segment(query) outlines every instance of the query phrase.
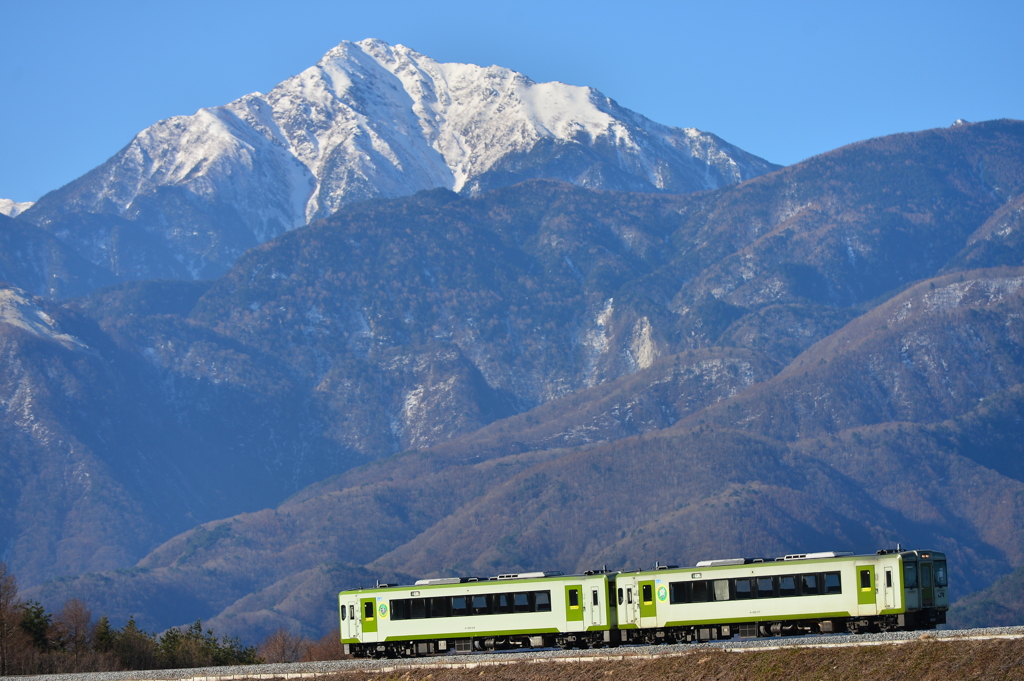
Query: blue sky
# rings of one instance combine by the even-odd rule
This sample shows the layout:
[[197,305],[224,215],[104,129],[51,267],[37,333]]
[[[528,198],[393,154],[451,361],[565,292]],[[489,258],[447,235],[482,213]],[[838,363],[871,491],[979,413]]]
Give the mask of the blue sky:
[[1024,2],[868,2],[846,3],[802,2],[574,2],[346,1],[176,0],[172,2],[0,0],[0,198],[30,201],[97,166],[129,142],[135,133],[161,119],[223,104],[251,91],[264,91],[309,66],[337,42],[372,37],[409,46],[438,60],[501,65],[523,72],[536,81],[554,80],[595,87],[621,104],[666,125],[701,128],[773,162],[788,164],[845,144],[880,135],[949,125],[956,119],[1024,118],[1024,39]]

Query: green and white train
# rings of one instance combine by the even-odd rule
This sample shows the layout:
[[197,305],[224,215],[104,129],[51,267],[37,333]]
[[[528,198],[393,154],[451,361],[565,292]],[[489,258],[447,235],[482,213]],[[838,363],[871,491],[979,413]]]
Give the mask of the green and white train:
[[882,550],[873,555],[833,552],[789,555],[775,560],[745,559],[702,561],[694,567],[658,566],[651,571],[609,572],[604,570],[569,576],[558,573],[505,574],[488,579],[462,578],[420,580],[411,586],[379,585],[375,588],[344,591],[339,594],[341,637],[347,652],[358,656],[391,657],[535,647],[596,647],[635,643],[691,642],[742,637],[926,629],[944,623],[949,603],[946,555],[933,551]]

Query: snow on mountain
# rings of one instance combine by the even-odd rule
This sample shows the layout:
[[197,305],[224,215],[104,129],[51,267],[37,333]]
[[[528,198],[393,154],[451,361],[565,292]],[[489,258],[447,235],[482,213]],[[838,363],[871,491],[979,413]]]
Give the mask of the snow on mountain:
[[[140,224],[169,242],[178,264],[149,269],[170,277],[180,265],[193,276],[210,276],[228,267],[243,250],[363,198],[401,196],[436,187],[476,192],[536,177],[557,179],[588,187],[625,190],[685,192],[714,188],[763,174],[776,167],[702,131],[666,127],[626,109],[594,89],[557,83],[535,83],[524,75],[502,67],[438,62],[405,47],[366,39],[358,43],[342,42],[312,67],[278,85],[268,94],[252,93],[226,105],[164,120],[139,133],[131,143],[103,165],[43,199],[26,217],[43,226],[59,221],[71,211],[113,214]],[[91,238],[95,252],[106,258],[108,236]],[[117,264],[133,260],[109,256]]]
[[16,202],[10,199],[0,199],[0,213],[11,217],[15,217],[29,208],[34,205],[34,202]]
[[85,349],[89,347],[75,337],[61,332],[54,319],[32,302],[29,295],[24,291],[14,287],[0,288],[0,322],[14,326],[40,337],[51,339],[63,345],[69,349]]

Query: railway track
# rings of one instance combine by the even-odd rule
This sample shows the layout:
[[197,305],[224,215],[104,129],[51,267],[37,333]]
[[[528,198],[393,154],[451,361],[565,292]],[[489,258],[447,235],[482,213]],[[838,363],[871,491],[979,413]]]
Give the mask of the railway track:
[[315,679],[350,672],[375,672],[391,674],[420,669],[470,669],[522,664],[583,664],[597,662],[652,659],[686,655],[699,650],[719,650],[738,653],[746,653],[784,648],[837,648],[871,646],[900,645],[924,639],[941,642],[1024,639],[1024,626],[966,630],[944,630],[924,632],[900,632],[854,635],[832,635],[729,640],[692,644],[679,644],[652,646],[630,646],[585,650],[534,649],[496,653],[453,654],[431,657],[395,659],[360,659],[189,669],[63,674],[41,676],[1,677],[29,681],[229,681],[287,679]]

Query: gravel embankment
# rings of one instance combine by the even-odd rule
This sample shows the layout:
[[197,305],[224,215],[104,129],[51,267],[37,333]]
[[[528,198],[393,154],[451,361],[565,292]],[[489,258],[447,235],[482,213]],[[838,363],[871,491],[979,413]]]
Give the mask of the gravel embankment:
[[405,659],[355,659],[334,661],[168,670],[158,670],[15,677],[21,681],[139,681],[198,679],[235,679],[308,678],[355,672],[360,676],[369,673],[402,673],[417,670],[490,667],[547,661],[558,662],[607,662],[667,658],[697,651],[727,651],[736,652],[781,649],[832,649],[917,641],[979,641],[1024,638],[1024,626],[965,630],[946,630],[926,632],[899,632],[855,635],[834,635],[733,640],[717,642],[652,646],[623,646],[609,649],[577,650],[540,649],[494,653],[480,653]]

